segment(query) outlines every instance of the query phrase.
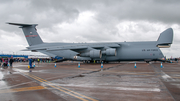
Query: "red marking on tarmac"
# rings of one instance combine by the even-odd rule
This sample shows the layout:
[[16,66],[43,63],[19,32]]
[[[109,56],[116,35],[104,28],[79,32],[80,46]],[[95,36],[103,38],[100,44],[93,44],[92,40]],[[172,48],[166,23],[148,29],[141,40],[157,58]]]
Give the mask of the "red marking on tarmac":
[[27,35],[24,37],[35,37],[39,35],[37,35]]

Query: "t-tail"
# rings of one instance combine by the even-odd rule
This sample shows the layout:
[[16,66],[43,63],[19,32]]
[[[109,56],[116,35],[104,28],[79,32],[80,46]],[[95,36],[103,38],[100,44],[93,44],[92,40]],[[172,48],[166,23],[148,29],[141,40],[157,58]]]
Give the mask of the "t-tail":
[[21,26],[18,28],[22,28],[23,31],[27,41],[30,47],[31,46],[39,44],[42,44],[43,42],[38,33],[37,34],[36,26],[39,24],[26,24],[12,23],[8,23],[8,24],[12,25]]
[[161,33],[157,41],[157,45],[156,43],[157,47],[162,48],[169,48],[171,45],[173,41],[173,29],[171,28],[169,28],[167,29]]

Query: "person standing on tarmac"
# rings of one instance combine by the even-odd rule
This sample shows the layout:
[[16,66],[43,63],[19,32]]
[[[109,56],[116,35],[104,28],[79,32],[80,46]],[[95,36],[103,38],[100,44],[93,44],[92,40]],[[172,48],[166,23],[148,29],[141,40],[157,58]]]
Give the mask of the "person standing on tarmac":
[[37,61],[39,66],[40,59],[38,57]]
[[8,59],[5,59],[5,66],[8,66]]
[[13,58],[10,58],[9,62],[10,64],[11,69],[12,67],[12,65],[14,61]]
[[29,65],[31,69],[32,67],[32,60],[33,62],[32,58],[30,59],[29,60]]

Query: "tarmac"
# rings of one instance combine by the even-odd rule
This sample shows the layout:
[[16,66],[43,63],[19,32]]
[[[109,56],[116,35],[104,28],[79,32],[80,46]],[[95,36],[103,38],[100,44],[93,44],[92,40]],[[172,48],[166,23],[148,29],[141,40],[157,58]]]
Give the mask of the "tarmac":
[[33,68],[31,73],[28,67],[28,63],[14,63],[12,68],[3,69],[2,67],[0,70],[0,101],[180,101],[180,63],[162,63],[162,67],[160,62],[152,62],[148,63],[142,62],[136,62],[136,68],[135,66],[135,62],[127,62],[115,63],[103,64],[103,66],[100,64],[88,63],[81,63],[79,68],[77,62],[65,61],[67,62],[57,63],[55,68],[55,63],[42,63],[36,64],[34,70]]

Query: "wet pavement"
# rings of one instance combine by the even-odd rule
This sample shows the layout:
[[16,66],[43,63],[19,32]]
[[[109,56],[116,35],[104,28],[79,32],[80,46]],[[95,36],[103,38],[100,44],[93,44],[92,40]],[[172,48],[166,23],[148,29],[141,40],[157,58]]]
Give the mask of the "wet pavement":
[[153,101],[180,101],[180,63],[163,63],[163,68],[161,68],[161,63],[159,62],[143,63],[145,62],[136,62],[136,68],[134,68],[134,62],[128,62],[114,63],[104,64],[102,69],[100,64],[85,64],[81,63],[80,68],[78,68],[78,62],[64,62],[62,63],[57,63],[55,68],[54,63],[42,63],[36,64],[36,67],[30,73],[28,67],[28,63],[14,63],[12,68],[4,69],[0,68],[0,101],[133,101]]

